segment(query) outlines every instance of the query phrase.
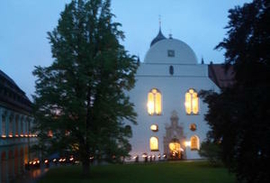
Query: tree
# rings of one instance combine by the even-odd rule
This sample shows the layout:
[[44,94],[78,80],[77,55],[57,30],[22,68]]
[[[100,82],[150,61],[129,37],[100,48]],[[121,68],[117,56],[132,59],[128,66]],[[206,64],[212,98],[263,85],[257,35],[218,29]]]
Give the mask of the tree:
[[212,166],[219,166],[221,165],[220,150],[220,146],[216,143],[209,141],[204,141],[206,142],[202,142],[199,152],[199,155],[203,157],[206,157]]
[[66,5],[57,26],[53,31],[48,33],[48,36],[51,46],[52,53],[54,60],[51,66],[45,67],[37,66],[32,73],[37,77],[36,84],[36,92],[34,98],[36,125],[42,148],[46,148],[49,153],[57,151],[69,151],[78,154],[83,166],[83,173],[88,175],[90,163],[89,160],[90,155],[100,159],[110,160],[113,158],[116,162],[123,156],[127,156],[132,147],[127,140],[132,135],[130,126],[123,123],[124,118],[128,120],[132,123],[136,124],[136,114],[133,109],[133,104],[129,102],[129,98],[125,93],[134,86],[135,78],[134,78],[138,65],[136,57],[130,55],[118,41],[125,38],[123,32],[118,30],[120,24],[112,21],[113,15],[110,11],[110,0],[72,0],[71,4]]
[[239,181],[246,182],[269,182],[270,156],[270,126],[269,122],[270,116],[270,54],[270,5],[269,1],[263,0],[254,0],[253,2],[244,4],[242,8],[238,6],[228,11],[230,20],[227,27],[228,31],[228,37],[223,40],[216,48],[226,50],[225,55],[226,59],[225,61],[227,66],[233,65],[235,76],[235,83],[232,87],[222,89],[219,94],[211,92],[201,92],[204,99],[209,105],[209,111],[205,118],[208,122],[211,128],[209,135],[209,139],[215,142],[219,142],[222,150],[222,159],[231,171],[235,172]]

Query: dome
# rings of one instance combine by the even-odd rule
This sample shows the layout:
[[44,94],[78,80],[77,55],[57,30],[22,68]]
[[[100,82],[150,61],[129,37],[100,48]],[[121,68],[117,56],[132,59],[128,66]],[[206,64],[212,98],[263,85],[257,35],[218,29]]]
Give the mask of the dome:
[[[181,64],[197,64],[197,59],[195,54],[193,50],[184,42],[177,39],[175,39],[171,38],[167,39],[162,35],[161,30],[157,37],[151,42],[151,46],[146,54],[144,61],[146,63],[150,63]],[[158,39],[161,38],[160,33],[164,38],[162,39]]]
[[166,39],[166,37],[162,34],[161,29],[160,27],[158,35],[151,41],[150,47],[154,45],[156,43],[161,40]]

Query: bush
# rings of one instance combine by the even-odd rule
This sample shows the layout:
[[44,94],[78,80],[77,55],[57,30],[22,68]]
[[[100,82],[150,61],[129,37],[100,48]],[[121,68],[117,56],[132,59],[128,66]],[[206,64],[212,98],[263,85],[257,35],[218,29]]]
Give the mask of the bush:
[[206,157],[210,163],[210,164],[214,166],[218,166],[222,164],[221,157],[220,159],[221,150],[218,144],[213,142],[208,141],[206,142],[202,142],[201,147],[199,151],[199,155],[203,157]]

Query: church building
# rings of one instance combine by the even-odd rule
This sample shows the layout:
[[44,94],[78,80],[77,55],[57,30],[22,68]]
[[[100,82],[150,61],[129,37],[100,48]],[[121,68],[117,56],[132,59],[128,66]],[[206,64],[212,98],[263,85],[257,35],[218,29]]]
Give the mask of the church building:
[[206,137],[209,127],[203,116],[209,111],[207,105],[197,94],[202,90],[212,90],[218,92],[220,89],[218,82],[227,84],[231,80],[227,80],[226,74],[220,75],[225,72],[222,64],[209,64],[199,63],[195,54],[191,47],[184,42],[174,38],[170,35],[167,39],[162,33],[160,28],[159,33],[152,41],[149,49],[143,61],[137,70],[135,87],[129,93],[130,99],[137,113],[137,125],[132,125],[133,136],[130,140],[132,147],[130,154],[133,159],[141,161],[145,161],[169,159],[200,159],[198,151],[202,142],[206,140]]

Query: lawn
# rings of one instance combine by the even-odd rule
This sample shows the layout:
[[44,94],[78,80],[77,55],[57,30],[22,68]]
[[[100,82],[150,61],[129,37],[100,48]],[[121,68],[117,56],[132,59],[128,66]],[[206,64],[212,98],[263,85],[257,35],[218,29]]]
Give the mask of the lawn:
[[95,183],[159,183],[203,183],[235,183],[235,175],[229,174],[226,169],[219,167],[218,168],[210,167],[207,162],[162,162],[164,163],[140,164],[110,165],[107,165],[91,167],[91,172],[89,177],[82,179],[81,174],[81,166],[74,166],[60,167],[54,168],[48,171],[46,175],[38,183],[51,183],[55,182],[60,183],[88,182]]

